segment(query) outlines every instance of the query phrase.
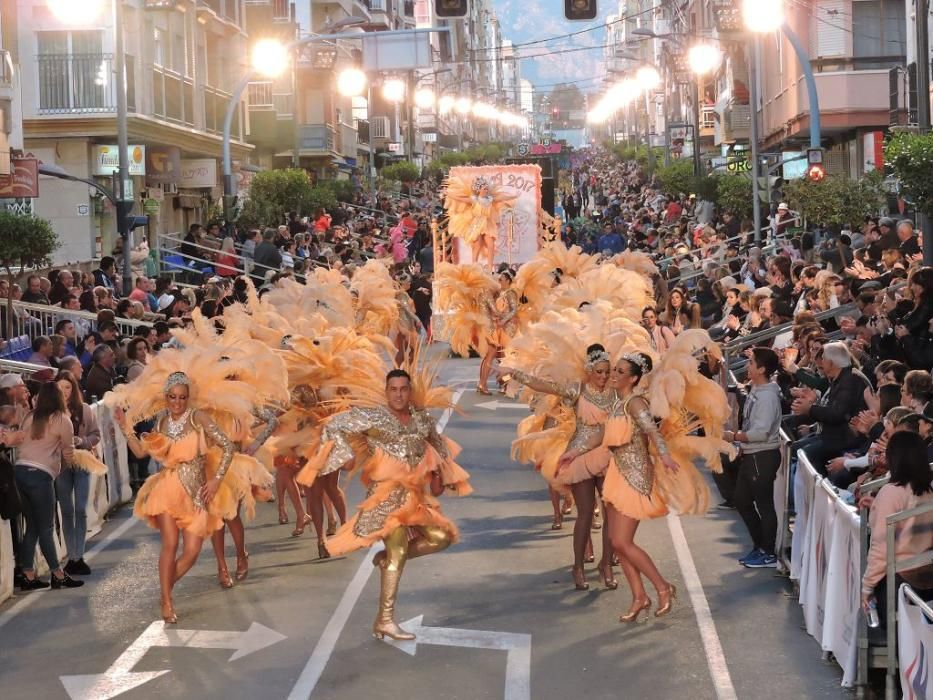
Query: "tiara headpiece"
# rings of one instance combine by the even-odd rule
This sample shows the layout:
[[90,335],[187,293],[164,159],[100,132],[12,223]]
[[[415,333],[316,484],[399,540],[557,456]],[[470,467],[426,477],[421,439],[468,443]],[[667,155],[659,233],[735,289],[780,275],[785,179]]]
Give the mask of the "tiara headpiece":
[[172,388],[176,386],[190,386],[190,381],[186,373],[179,371],[171,373],[168,377],[165,384],[164,391],[166,393]]
[[645,357],[639,354],[631,353],[621,355],[622,359],[638,366],[641,370],[642,374],[647,374],[649,371],[648,365]]
[[602,362],[610,362],[611,360],[609,353],[604,350],[594,350],[587,354],[584,367],[586,371],[590,371],[594,369],[596,365]]
[[473,193],[478,193],[484,187],[489,188],[490,186],[488,180],[482,176],[477,176],[473,181],[472,185],[472,189]]

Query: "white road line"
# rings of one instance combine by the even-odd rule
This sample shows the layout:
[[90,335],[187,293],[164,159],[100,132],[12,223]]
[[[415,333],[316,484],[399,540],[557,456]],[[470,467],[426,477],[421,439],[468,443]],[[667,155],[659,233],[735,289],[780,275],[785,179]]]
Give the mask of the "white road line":
[[[131,516],[86,553],[84,559],[88,562],[92,561],[95,557],[115,540],[121,536],[139,521]],[[40,598],[42,593],[46,592],[50,589],[36,590],[14,604],[6,611],[0,615],[0,629],[24,610],[31,606],[34,602]]]
[[703,645],[705,649],[710,673],[719,700],[738,700],[730,675],[722,647],[704,590],[678,516],[671,514],[666,518],[683,578],[697,621]]
[[[375,543],[359,566],[327,624],[310,657],[288,697],[287,700],[309,700],[334,651],[337,642],[374,568],[371,563],[372,555],[384,548],[382,543]],[[450,407],[444,411],[437,423],[437,431],[441,434],[446,427],[456,405],[464,391],[459,389],[453,394]]]

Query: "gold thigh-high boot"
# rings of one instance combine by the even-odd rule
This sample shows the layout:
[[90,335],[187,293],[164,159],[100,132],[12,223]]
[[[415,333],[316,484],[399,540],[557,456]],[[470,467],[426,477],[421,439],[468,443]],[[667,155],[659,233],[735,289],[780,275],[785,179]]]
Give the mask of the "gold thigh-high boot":
[[451,542],[451,536],[447,531],[439,527],[433,526],[418,527],[420,534],[417,538],[409,542],[407,552],[407,558],[410,559],[441,551],[450,546]]
[[406,632],[395,623],[394,614],[399,584],[407,556],[408,544],[407,527],[399,527],[384,539],[386,555],[384,562],[380,567],[381,581],[379,608],[376,620],[373,627],[373,634],[378,640],[387,636],[395,640],[410,640],[415,639],[415,635]]

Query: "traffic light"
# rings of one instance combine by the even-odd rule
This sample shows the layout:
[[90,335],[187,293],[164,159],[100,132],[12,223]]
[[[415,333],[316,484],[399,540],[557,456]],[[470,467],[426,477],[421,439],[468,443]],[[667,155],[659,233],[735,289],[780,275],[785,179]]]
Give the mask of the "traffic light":
[[826,178],[826,172],[823,163],[823,150],[820,148],[809,148],[807,152],[808,167],[807,168],[807,179],[814,182],[819,182]]
[[132,200],[117,201],[116,211],[118,232],[122,235],[127,235],[131,234],[133,230],[142,226],[147,226],[150,218],[146,215],[134,215],[131,213],[134,203]]
[[139,227],[148,226],[149,222],[149,215],[129,215],[127,221],[127,230],[132,231]]
[[468,13],[468,0],[435,0],[435,13],[437,17],[444,18],[458,18],[465,17]]
[[573,21],[589,21],[595,19],[597,15],[597,5],[596,0],[564,0],[565,14],[566,19]]

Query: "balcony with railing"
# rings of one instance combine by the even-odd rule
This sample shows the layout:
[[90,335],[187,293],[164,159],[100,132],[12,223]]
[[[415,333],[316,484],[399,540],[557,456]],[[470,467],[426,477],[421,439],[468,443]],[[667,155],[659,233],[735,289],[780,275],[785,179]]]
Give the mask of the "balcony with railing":
[[252,12],[258,10],[259,12],[268,11],[273,22],[282,23],[291,21],[291,4],[289,0],[246,0],[247,12]]
[[298,137],[299,149],[302,155],[327,155],[335,152],[335,131],[333,125],[329,124],[302,124],[299,128],[299,133]]
[[152,70],[153,92],[153,115],[168,121],[189,126],[193,126],[195,122],[194,86],[192,80],[168,69],[156,67]]
[[[38,113],[46,115],[96,113],[114,113],[117,106],[113,59],[113,54],[44,54],[37,57],[38,83]],[[135,90],[133,58],[127,55],[127,100],[129,109],[135,110]]]
[[700,113],[700,137],[715,136],[716,118],[716,111],[715,106],[709,105],[702,105]]
[[274,109],[273,92],[273,81],[256,81],[248,83],[247,103],[250,110],[260,110],[264,111]]

